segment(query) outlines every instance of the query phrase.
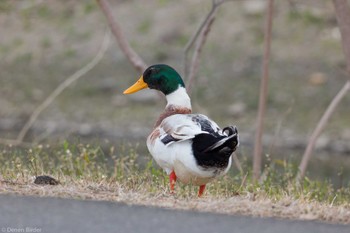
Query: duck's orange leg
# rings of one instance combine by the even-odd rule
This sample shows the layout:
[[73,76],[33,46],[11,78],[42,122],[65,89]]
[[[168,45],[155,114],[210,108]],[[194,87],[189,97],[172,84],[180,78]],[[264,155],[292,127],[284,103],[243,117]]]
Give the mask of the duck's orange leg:
[[204,184],[205,185],[201,185],[199,188],[198,197],[201,197],[203,195],[206,185]]
[[169,176],[170,182],[170,189],[172,193],[174,190],[176,179],[177,179],[176,175],[174,171],[172,171]]

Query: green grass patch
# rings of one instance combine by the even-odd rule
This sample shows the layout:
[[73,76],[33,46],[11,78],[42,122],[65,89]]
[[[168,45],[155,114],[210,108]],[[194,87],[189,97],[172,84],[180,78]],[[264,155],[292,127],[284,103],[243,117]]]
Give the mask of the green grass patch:
[[[29,148],[21,148],[9,146],[2,146],[0,154],[0,173],[2,180],[13,182],[21,181],[29,182],[31,177],[42,175],[51,175],[65,184],[79,180],[95,183],[107,182],[120,184],[124,189],[136,192],[147,192],[151,195],[157,195],[161,192],[168,192],[168,177],[151,159],[145,163],[141,163],[136,149],[132,146],[122,146],[118,149],[113,146],[102,149],[102,147],[79,143],[72,144],[66,141],[59,146],[41,145]],[[250,161],[244,157],[241,161],[243,172],[238,172],[236,168],[231,169],[229,174],[208,184],[206,194],[212,197],[231,198],[229,197],[250,195],[256,198],[267,198],[273,201],[278,201],[287,197],[297,200],[299,199],[334,205],[349,205],[350,195],[350,185],[335,189],[330,181],[313,181],[307,177],[301,185],[296,184],[295,179],[298,166],[285,160],[270,160],[266,163],[261,180],[257,182],[252,181]],[[176,194],[179,198],[191,198],[196,196],[197,190],[196,186],[177,183]]]

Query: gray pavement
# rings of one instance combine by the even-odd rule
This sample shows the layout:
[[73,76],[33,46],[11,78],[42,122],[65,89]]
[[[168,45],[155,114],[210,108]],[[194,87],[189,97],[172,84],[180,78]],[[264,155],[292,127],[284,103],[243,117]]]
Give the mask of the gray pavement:
[[40,232],[44,233],[49,232],[70,232],[74,233],[87,232],[93,232],[102,233],[106,232],[135,233],[139,232],[146,233],[155,233],[159,232],[170,233],[182,233],[186,232],[195,233],[223,233],[227,232],[254,233],[271,233],[275,232],[282,233],[322,233],[326,232],[337,233],[350,233],[350,226],[328,224],[311,221],[293,221],[265,218],[267,219],[238,216],[231,216],[219,214],[203,213],[188,211],[180,211],[149,207],[128,205],[119,203],[103,201],[89,201],[71,200],[55,198],[22,197],[16,196],[0,195],[0,233],[11,232]]

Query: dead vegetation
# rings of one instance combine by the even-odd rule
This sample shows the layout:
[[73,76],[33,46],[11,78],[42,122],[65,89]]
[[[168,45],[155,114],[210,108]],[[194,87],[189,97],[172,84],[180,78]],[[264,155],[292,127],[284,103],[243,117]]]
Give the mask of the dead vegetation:
[[137,189],[133,190],[126,186],[117,182],[110,183],[106,181],[97,182],[93,182],[81,180],[76,180],[56,186],[42,186],[23,181],[14,183],[10,182],[1,182],[0,193],[7,194],[42,196],[91,200],[101,200],[121,202],[131,204],[153,206],[175,209],[192,210],[204,212],[211,212],[227,214],[236,214],[260,217],[270,217],[305,220],[315,220],[335,223],[350,224],[350,208],[349,204],[337,205],[328,204],[309,200],[305,197],[296,198],[286,195],[278,200],[274,200],[261,194],[255,194],[247,192],[238,195],[226,196],[211,192],[205,195],[201,198],[197,198],[194,194],[172,194],[163,186],[153,193],[148,192],[147,188],[148,184],[143,187],[142,183]]
[[[24,149],[8,146],[3,148],[0,152],[0,194],[42,196],[91,200],[105,200],[131,204],[157,206],[159,207],[231,214],[239,214],[252,216],[285,218],[290,219],[315,220],[335,223],[350,224],[350,190],[349,185],[335,189],[330,183],[314,181],[306,178],[301,186],[295,184],[295,178],[297,174],[297,166],[286,162],[272,161],[263,171],[264,176],[260,183],[253,182],[252,169],[248,162],[242,158],[242,173],[232,168],[230,174],[209,184],[205,195],[201,198],[196,197],[197,186],[177,184],[173,195],[169,192],[168,179],[165,173],[153,164],[152,160],[142,165],[133,147],[117,148],[112,147],[107,150],[89,145],[77,144],[70,144],[66,142],[59,147],[39,146],[28,149]],[[58,180],[59,185],[40,185],[34,184],[35,178],[42,175],[48,175]]]

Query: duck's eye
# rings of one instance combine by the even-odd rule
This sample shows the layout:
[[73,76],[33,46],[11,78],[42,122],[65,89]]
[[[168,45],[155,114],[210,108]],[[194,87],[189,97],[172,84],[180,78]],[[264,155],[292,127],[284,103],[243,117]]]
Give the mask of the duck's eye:
[[152,69],[148,69],[144,72],[143,76],[144,78],[148,78],[151,74],[152,73]]
[[160,70],[154,67],[147,69],[144,73],[144,75],[143,73],[144,78],[148,78],[158,73],[159,71]]

